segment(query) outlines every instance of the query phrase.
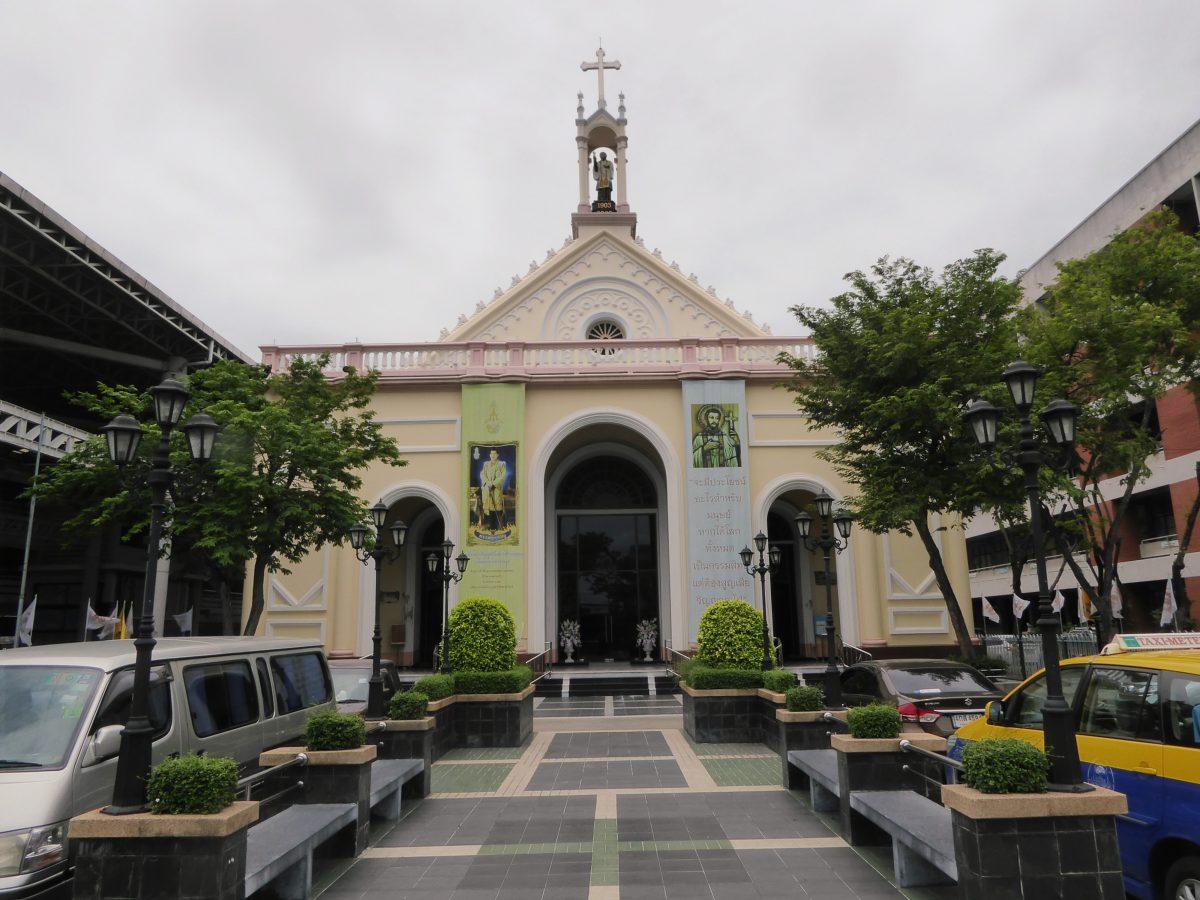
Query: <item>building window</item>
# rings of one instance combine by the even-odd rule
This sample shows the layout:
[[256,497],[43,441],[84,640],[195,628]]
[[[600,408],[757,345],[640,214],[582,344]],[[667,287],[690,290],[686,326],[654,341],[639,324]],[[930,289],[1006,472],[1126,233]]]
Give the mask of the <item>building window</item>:
[[1176,535],[1176,525],[1169,489],[1164,488],[1137,495],[1130,501],[1131,509],[1140,527],[1142,540],[1161,539]]
[[973,571],[977,570],[1010,565],[1010,559],[1007,545],[1002,534],[999,531],[967,539],[967,548],[969,569]]
[[586,331],[586,340],[605,341],[622,340],[626,337],[623,327],[618,323],[609,319],[601,319],[591,324]]

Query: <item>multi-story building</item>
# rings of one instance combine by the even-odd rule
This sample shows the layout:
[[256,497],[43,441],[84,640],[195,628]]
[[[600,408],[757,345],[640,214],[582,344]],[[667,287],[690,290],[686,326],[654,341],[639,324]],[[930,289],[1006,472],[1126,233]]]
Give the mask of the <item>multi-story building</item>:
[[[1123,522],[1117,572],[1123,588],[1125,630],[1139,631],[1156,629],[1166,586],[1188,512],[1197,495],[1200,458],[1200,409],[1192,389],[1181,385],[1157,400],[1150,420],[1162,443],[1150,462],[1150,475],[1138,483]],[[1200,233],[1200,124],[1196,123],[1029,267],[1021,278],[1025,302],[1037,302],[1056,277],[1059,262],[1081,258],[1101,248],[1115,235],[1164,205],[1170,208],[1190,234]],[[967,525],[967,543],[977,627],[982,628],[980,597],[988,597],[1003,619],[1000,629],[1011,627],[1012,576],[1005,541],[990,516],[978,516]],[[1183,573],[1188,599],[1179,598],[1180,613],[1193,620],[1200,620],[1200,532],[1197,528],[1187,549]],[[1066,611],[1068,621],[1075,617],[1078,583],[1061,558],[1050,557],[1049,575],[1068,599]],[[1122,494],[1121,475],[1115,475],[1103,484],[1106,499]],[[1036,592],[1036,576],[1032,564],[1023,571],[1022,592]]]

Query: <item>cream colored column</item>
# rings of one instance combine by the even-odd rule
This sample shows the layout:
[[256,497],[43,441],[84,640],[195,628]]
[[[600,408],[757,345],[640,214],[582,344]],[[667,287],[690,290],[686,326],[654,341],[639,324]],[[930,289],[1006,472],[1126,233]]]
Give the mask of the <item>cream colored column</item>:
[[589,203],[588,168],[587,137],[580,134],[577,138],[578,156],[578,169],[579,201],[580,210],[585,211]]
[[628,141],[626,137],[622,136],[617,139],[617,177],[618,207],[619,211],[626,211],[628,207],[626,184],[626,153]]

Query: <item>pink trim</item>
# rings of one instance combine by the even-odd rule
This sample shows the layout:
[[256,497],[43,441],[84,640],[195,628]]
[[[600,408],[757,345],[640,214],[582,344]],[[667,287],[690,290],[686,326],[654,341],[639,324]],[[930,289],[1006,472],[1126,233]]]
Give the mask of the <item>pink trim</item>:
[[467,381],[491,380],[526,381],[540,380],[675,379],[694,377],[777,377],[790,371],[775,360],[782,351],[812,360],[816,350],[809,337],[731,337],[727,338],[687,338],[675,340],[443,342],[421,343],[261,346],[263,362],[274,367],[286,366],[296,357],[314,359],[324,353],[331,354],[327,372],[332,379],[340,376],[344,366],[378,370],[382,382]]

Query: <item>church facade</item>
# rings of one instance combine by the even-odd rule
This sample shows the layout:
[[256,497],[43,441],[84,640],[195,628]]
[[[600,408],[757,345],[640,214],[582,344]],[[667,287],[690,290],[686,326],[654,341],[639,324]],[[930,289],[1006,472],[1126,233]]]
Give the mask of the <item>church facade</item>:
[[[586,116],[581,93],[577,113],[578,198],[567,242],[431,343],[357,344],[262,348],[263,361],[279,369],[295,358],[330,354],[329,378],[338,378],[344,366],[378,370],[381,382],[372,406],[408,462],[402,469],[380,466],[364,473],[364,499],[408,524],[407,539],[397,559],[382,564],[383,653],[403,665],[431,667],[443,620],[443,581],[426,563],[447,542],[470,559],[461,582],[450,585],[450,606],[460,597],[487,596],[502,600],[515,616],[521,651],[534,654],[553,644],[565,619],[579,623],[581,658],[595,661],[640,658],[638,623],[653,622],[660,649],[694,644],[700,615],[714,600],[737,597],[764,608],[787,661],[822,656],[828,595],[840,640],[880,654],[954,643],[947,610],[918,539],[900,534],[872,535],[856,529],[827,576],[820,553],[806,550],[792,520],[822,490],[837,499],[851,490],[818,454],[836,435],[810,429],[779,382],[790,372],[775,361],[781,351],[804,357],[814,350],[804,337],[775,337],[642,239],[627,195],[625,97],[612,115],[604,98],[603,72],[620,67],[600,53],[586,66],[600,78],[596,109]],[[376,576],[348,547],[317,547],[289,574],[269,578],[263,633],[321,638],[331,653],[370,653]],[[947,565],[969,618],[968,564],[961,528],[937,530]],[[780,563],[761,589],[737,555],[761,531],[779,551]]]

